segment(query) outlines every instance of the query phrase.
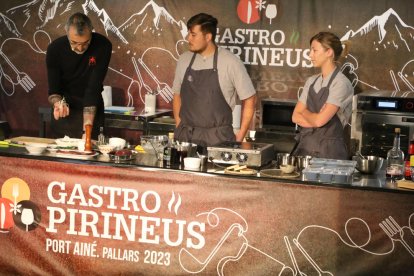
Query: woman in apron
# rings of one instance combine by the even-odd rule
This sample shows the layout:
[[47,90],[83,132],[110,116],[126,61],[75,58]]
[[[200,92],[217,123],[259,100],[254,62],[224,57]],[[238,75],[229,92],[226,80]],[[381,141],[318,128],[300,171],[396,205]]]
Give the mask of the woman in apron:
[[337,36],[328,32],[320,32],[310,39],[310,58],[315,68],[320,68],[321,73],[310,77],[306,82],[302,93],[294,110],[292,117],[292,121],[301,127],[300,131],[296,138],[297,142],[293,151],[293,155],[310,155],[314,157],[336,159],[348,159],[349,156],[346,144],[345,134],[344,130],[350,119],[352,112],[352,106],[353,88],[350,81],[344,76],[337,66],[338,60],[341,56],[343,52],[343,45]]

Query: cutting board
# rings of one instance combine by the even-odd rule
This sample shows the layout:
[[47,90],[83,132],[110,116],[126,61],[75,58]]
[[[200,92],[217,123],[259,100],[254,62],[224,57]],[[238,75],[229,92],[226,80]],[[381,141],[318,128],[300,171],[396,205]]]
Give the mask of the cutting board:
[[414,189],[414,181],[404,180],[399,180],[401,181],[397,181],[397,186],[400,188],[410,189]]
[[28,142],[41,143],[51,144],[55,144],[55,139],[46,138],[36,137],[21,136],[17,137],[14,137],[6,140],[15,143],[24,143]]

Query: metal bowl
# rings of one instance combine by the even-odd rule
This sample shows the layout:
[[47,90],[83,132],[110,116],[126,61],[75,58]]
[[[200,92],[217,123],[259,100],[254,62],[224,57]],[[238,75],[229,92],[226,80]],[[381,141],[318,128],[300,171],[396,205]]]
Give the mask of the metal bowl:
[[125,150],[121,150],[113,151],[110,153],[108,155],[111,161],[119,162],[128,161],[132,160],[136,158],[137,153],[136,151],[127,149],[128,150],[123,149]]
[[385,159],[380,157],[374,156],[363,156],[366,158],[356,157],[357,164],[356,165],[356,169],[362,173],[367,174],[374,174],[379,172],[383,164],[384,160]]

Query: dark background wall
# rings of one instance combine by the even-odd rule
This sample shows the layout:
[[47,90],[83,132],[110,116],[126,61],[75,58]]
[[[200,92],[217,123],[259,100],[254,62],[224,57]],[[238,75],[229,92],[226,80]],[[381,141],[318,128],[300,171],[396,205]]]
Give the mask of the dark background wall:
[[342,69],[350,78],[357,92],[369,90],[391,90],[414,91],[414,20],[411,13],[414,8],[414,2],[402,0],[388,1],[383,0],[349,1],[302,1],[298,0],[284,1],[271,0],[265,1],[242,0],[238,1],[200,1],[194,0],[160,1],[123,0],[41,1],[27,1],[16,0],[0,2],[0,120],[8,120],[15,135],[37,135],[39,127],[38,118],[38,106],[47,106],[47,79],[45,67],[45,50],[51,41],[64,34],[64,23],[71,14],[79,11],[87,13],[94,23],[95,31],[107,35],[113,44],[113,53],[105,84],[113,87],[113,105],[142,106],[144,93],[149,89],[158,91],[157,106],[170,109],[171,103],[168,99],[173,80],[176,61],[181,53],[187,49],[185,40],[186,22],[192,15],[201,12],[212,13],[219,21],[218,45],[229,48],[243,60],[260,97],[287,98],[296,99],[298,91],[303,85],[307,77],[317,72],[312,68],[308,57],[309,39],[316,33],[323,30],[334,32],[341,38],[351,42],[350,54],[343,61]]

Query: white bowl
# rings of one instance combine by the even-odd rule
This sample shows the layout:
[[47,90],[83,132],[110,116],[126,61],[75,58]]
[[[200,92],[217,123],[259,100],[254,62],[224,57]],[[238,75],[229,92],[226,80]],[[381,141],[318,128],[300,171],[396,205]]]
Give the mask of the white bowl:
[[281,165],[279,166],[281,171],[284,173],[288,174],[293,172],[295,168],[295,166],[291,165],[287,164],[289,165]]
[[197,169],[199,168],[201,163],[201,159],[196,157],[187,157],[185,158],[184,159],[184,167],[190,169]]
[[29,153],[34,154],[40,154],[47,148],[48,144],[42,143],[26,143],[25,146],[26,149]]
[[113,151],[114,151],[115,147],[111,145],[107,144],[103,144],[105,145],[100,145],[98,146],[99,150],[102,154],[106,155]]
[[113,146],[114,148],[114,150],[120,150],[124,148],[126,144],[126,140],[121,138],[115,137],[111,137],[113,138],[109,138],[109,145]]

